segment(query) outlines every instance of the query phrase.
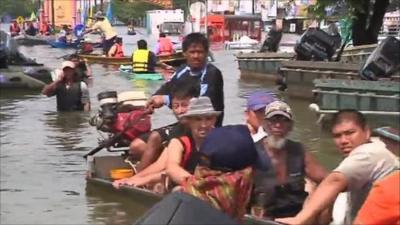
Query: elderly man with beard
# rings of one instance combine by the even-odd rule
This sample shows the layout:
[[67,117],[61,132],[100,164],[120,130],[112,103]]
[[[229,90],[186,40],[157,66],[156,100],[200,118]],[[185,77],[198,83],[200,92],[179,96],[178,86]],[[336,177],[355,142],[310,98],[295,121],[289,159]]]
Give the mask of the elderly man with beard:
[[305,190],[305,177],[316,183],[320,183],[328,173],[312,155],[309,151],[305,150],[301,143],[288,139],[288,136],[293,127],[294,123],[291,108],[283,101],[277,100],[267,105],[265,109],[265,115],[263,127],[268,135],[261,141],[256,143],[256,147],[258,154],[258,160],[256,164],[255,183],[252,199],[252,214],[261,218],[279,218],[297,214],[302,208],[304,202],[309,194]]

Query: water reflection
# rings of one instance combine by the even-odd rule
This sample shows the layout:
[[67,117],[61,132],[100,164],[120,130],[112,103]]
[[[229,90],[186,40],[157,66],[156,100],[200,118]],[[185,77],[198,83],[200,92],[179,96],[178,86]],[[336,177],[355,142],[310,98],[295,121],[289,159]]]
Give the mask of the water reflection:
[[86,191],[86,198],[88,210],[88,217],[92,223],[113,224],[123,225],[127,224],[131,224],[153,205],[144,201],[140,202],[136,201],[125,192],[121,192],[111,191],[109,187],[105,187],[100,185],[91,183],[87,183],[85,191]]
[[50,132],[46,136],[47,138],[46,145],[50,145],[55,147],[61,150],[86,150],[86,148],[78,147],[82,142],[85,137],[85,132],[87,127],[90,114],[85,112],[48,112],[44,114],[45,116],[45,123],[47,127]]

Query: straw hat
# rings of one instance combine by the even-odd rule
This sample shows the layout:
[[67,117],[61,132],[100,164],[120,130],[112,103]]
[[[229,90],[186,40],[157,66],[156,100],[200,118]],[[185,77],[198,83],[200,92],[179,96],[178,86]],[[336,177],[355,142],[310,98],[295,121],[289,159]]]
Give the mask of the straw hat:
[[101,11],[97,11],[94,16],[94,18],[104,18],[104,16],[102,12]]
[[221,114],[221,112],[219,111],[214,110],[210,98],[206,96],[202,96],[198,98],[193,98],[190,100],[189,107],[188,111],[180,116],[181,118],[184,117],[198,116],[205,115],[217,115],[217,116]]

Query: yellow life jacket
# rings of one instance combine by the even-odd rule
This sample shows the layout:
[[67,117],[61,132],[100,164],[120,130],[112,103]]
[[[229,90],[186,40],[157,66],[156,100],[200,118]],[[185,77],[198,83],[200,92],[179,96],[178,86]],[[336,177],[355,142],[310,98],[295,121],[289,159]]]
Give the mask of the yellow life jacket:
[[133,53],[132,58],[132,67],[134,72],[147,72],[148,70],[148,64],[149,54],[149,50],[145,49],[138,49]]

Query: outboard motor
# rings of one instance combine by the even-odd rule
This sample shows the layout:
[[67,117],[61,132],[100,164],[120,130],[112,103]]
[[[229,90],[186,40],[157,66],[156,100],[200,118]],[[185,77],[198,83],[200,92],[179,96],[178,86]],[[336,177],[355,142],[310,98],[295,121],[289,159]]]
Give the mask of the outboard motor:
[[305,33],[301,36],[298,42],[295,46],[294,49],[297,55],[297,60],[310,60],[319,61],[330,60],[334,54],[337,48],[335,37],[332,36],[322,30],[318,28],[308,28]]
[[112,125],[114,121],[116,116],[117,100],[117,92],[115,91],[109,91],[105,92],[102,92],[97,95],[98,100],[100,103],[100,107],[99,111],[97,115],[91,118],[90,123],[92,126],[96,126],[97,129],[106,132],[111,132],[112,130]]
[[379,78],[389,78],[392,74],[400,69],[400,41],[394,37],[389,36],[378,45],[368,58],[362,67],[359,73],[362,78],[368,80],[376,80]]
[[128,146],[131,141],[139,135],[150,131],[151,125],[150,118],[145,108],[145,95],[143,92],[131,91],[118,94],[114,91],[100,92],[97,97],[100,102],[100,108],[97,114],[89,120],[90,125],[95,126],[97,130],[104,132],[109,133],[110,137],[117,136],[120,138],[115,139],[116,143],[112,143],[113,146],[124,147]]
[[264,42],[260,50],[260,52],[277,52],[279,48],[279,44],[281,40],[282,36],[282,30],[277,30],[277,29],[273,27],[268,33]]

